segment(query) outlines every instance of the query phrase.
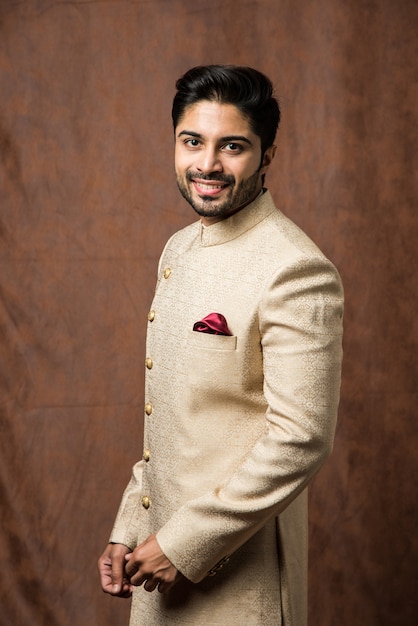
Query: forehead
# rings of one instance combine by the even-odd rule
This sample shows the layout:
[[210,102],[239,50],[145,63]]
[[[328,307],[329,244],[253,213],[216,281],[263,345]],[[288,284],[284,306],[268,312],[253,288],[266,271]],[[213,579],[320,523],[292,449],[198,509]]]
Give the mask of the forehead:
[[187,106],[176,128],[176,135],[183,131],[188,130],[198,133],[203,136],[214,137],[223,137],[237,135],[242,135],[247,137],[255,144],[258,138],[251,129],[248,119],[235,105],[203,100]]

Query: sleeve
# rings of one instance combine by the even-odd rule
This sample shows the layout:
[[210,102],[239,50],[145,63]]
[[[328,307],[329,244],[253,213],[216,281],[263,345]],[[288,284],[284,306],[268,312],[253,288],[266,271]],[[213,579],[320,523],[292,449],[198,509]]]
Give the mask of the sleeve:
[[342,328],[343,294],[339,276],[332,264],[322,257],[300,259],[271,277],[265,289],[258,308],[260,337],[263,356],[264,393],[266,401],[265,433],[248,452],[238,469],[213,491],[184,504],[157,533],[157,540],[165,555],[192,582],[199,582],[217,565],[239,548],[272,517],[280,514],[303,490],[332,450],[339,398],[342,351]]
[[140,510],[143,462],[142,460],[134,465],[131,479],[124,492],[109,541],[112,543],[124,544],[132,550],[136,547],[138,536],[138,527]]

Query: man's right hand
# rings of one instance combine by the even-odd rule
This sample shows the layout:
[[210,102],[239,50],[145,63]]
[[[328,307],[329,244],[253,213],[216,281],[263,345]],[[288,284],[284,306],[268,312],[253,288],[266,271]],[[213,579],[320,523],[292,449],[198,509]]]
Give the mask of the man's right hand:
[[102,590],[106,593],[116,596],[127,598],[131,596],[132,592],[132,587],[125,571],[125,565],[126,563],[125,556],[132,551],[126,546],[122,544],[108,544],[98,561],[98,565]]

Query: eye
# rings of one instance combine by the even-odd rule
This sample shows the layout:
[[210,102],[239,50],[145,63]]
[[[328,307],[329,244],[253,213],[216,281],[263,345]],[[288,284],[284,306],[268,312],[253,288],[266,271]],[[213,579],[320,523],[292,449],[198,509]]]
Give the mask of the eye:
[[200,146],[201,143],[199,139],[195,138],[189,138],[184,141],[184,144],[188,147],[192,148],[196,148]]
[[229,142],[223,146],[223,150],[230,153],[238,154],[242,152],[244,147],[240,144],[233,142]]

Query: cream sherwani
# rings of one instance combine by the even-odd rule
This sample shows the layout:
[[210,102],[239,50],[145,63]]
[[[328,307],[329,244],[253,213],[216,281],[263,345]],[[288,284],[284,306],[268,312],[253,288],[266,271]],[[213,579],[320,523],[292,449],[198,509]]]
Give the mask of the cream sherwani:
[[[144,459],[135,466],[132,479],[125,492],[110,540],[133,548],[154,532],[164,553],[187,578],[166,594],[135,589],[132,604],[131,625],[232,626],[305,626],[306,618],[307,485],[332,449],[340,386],[342,316],[343,298],[340,280],[334,267],[299,228],[276,209],[268,191],[232,217],[205,228],[198,221],[171,237],[161,257],[156,290],[148,320]],[[193,332],[193,324],[213,311],[225,315],[232,337]]]

